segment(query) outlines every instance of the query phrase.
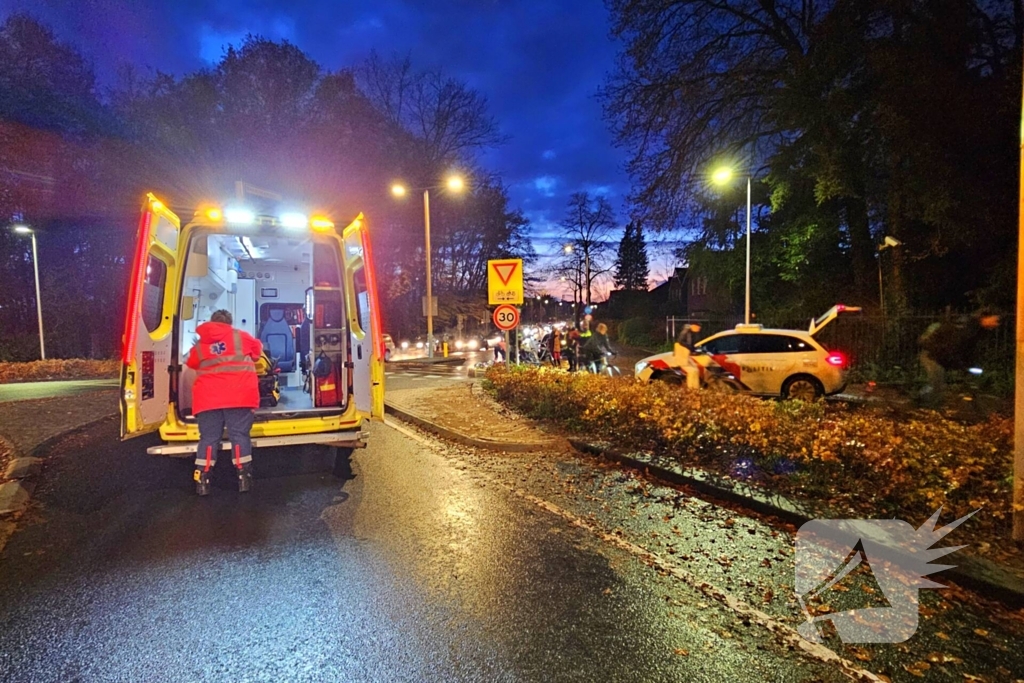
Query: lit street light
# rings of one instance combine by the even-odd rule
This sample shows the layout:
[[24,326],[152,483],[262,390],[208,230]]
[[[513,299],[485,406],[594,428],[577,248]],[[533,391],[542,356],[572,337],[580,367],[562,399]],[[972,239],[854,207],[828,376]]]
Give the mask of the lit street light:
[[[751,179],[748,174],[747,182],[746,225],[746,257],[745,280],[745,309],[744,320],[745,324],[750,324],[751,274]],[[733,178],[734,172],[730,167],[721,167],[712,172],[712,181],[717,185],[724,185],[730,183]]]
[[[433,304],[432,289],[430,215],[429,194],[430,189],[438,189],[439,185],[431,188],[423,188],[425,237],[425,258],[426,295],[427,339],[428,358],[433,358],[434,354],[433,325]],[[465,180],[459,175],[450,175],[445,183],[445,187],[452,192],[462,192],[465,187]],[[407,188],[399,183],[394,183],[391,188],[392,194],[396,197],[404,197],[407,193]]]
[[38,262],[36,237],[33,229],[25,225],[16,225],[12,228],[16,234],[29,235],[31,239],[33,264],[35,284],[35,293],[39,333],[40,351],[41,361],[46,359],[45,353],[44,332],[41,305]]

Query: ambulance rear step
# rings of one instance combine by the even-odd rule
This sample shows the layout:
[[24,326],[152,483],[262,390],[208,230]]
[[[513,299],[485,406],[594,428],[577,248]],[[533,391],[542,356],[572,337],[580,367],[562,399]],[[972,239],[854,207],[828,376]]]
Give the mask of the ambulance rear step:
[[[260,437],[251,439],[254,448],[274,447],[309,444],[315,444],[349,448],[365,448],[368,434],[360,430],[344,431],[268,437]],[[185,456],[196,453],[199,442],[178,442],[158,445],[147,449],[147,453],[153,455],[174,455]],[[220,450],[230,450],[230,441],[223,440],[220,446]]]

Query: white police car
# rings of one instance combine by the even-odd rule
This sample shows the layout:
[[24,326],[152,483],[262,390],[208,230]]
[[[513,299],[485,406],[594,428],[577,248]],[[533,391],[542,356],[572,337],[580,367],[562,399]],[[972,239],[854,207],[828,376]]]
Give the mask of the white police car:
[[[842,391],[845,387],[847,359],[843,353],[825,350],[812,336],[843,312],[859,311],[859,308],[837,305],[812,322],[808,331],[764,328],[760,325],[737,325],[735,329],[723,331],[704,339],[695,346],[692,358],[703,369],[715,363],[731,375],[744,391],[756,395],[809,400]],[[678,358],[671,351],[645,358],[636,364],[634,375],[641,381],[665,381],[675,383],[685,383]]]

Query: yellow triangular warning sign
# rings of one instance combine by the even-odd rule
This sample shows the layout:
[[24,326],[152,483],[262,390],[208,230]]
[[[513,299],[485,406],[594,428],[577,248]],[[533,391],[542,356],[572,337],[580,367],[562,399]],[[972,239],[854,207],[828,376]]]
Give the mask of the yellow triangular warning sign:
[[494,263],[493,267],[503,285],[508,285],[519,264],[517,261]]

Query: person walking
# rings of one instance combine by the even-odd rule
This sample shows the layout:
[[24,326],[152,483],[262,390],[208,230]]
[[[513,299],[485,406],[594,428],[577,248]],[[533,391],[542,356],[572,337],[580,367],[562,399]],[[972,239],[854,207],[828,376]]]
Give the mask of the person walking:
[[555,367],[561,368],[561,358],[562,336],[561,330],[556,327],[553,330],[550,336],[550,348],[552,363]]
[[197,329],[199,340],[191,349],[185,365],[197,372],[193,390],[193,411],[199,426],[200,436],[195,463],[194,479],[198,496],[209,495],[211,471],[215,465],[225,427],[231,447],[233,463],[238,473],[239,492],[248,492],[252,483],[252,448],[250,434],[256,409],[260,403],[258,380],[254,362],[262,353],[262,343],[245,332],[232,327],[232,316],[227,310],[218,310],[213,313],[209,322],[201,324]]
[[686,376],[686,384],[688,389],[700,389],[700,372],[691,356],[701,330],[700,323],[691,323],[685,325],[675,341],[674,346],[674,356],[678,360],[680,368]]
[[987,332],[994,330],[999,326],[1000,320],[998,315],[989,311],[981,311],[974,316],[934,323],[928,327],[918,340],[920,351],[919,359],[927,377],[927,382],[918,399],[925,404],[941,406],[944,398],[946,384],[945,375],[948,370],[963,370],[969,368],[976,362],[977,348]]
[[568,333],[567,338],[566,353],[568,357],[569,369],[570,372],[575,372],[579,369],[580,349],[580,344],[581,338],[579,329],[574,326]]

